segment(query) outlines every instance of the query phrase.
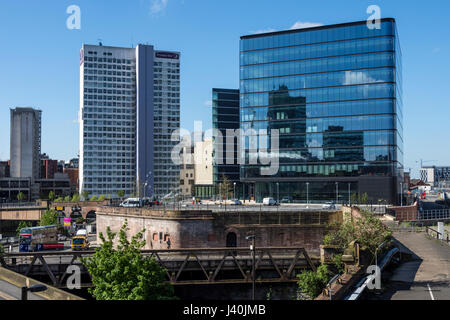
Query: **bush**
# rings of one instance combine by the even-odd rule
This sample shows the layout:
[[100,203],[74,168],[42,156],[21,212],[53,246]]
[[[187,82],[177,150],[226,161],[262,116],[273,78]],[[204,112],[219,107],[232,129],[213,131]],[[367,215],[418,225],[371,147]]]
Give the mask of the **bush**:
[[59,197],[55,199],[54,202],[62,202],[65,200],[61,197]]
[[90,199],[90,201],[97,201],[97,196],[93,195]]
[[326,285],[330,278],[328,267],[326,264],[321,264],[323,265],[319,266],[316,272],[308,270],[309,271],[304,271],[300,274],[296,276],[299,278],[298,284],[301,294],[306,298],[312,300],[316,298],[322,291]]
[[71,201],[71,197],[69,196],[67,196],[64,198],[64,202],[70,202]]
[[101,195],[98,197],[98,201],[104,201],[106,199],[105,195],[101,194],[103,195]]

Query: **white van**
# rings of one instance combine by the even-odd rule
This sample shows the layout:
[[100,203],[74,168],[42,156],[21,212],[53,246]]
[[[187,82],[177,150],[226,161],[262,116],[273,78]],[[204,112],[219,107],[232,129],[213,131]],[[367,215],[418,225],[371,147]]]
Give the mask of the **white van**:
[[142,207],[142,200],[139,198],[129,198],[125,200],[118,206],[120,206],[126,208],[131,208]]
[[268,198],[264,198],[263,201],[263,205],[271,206],[273,205],[277,205],[277,203],[275,199],[271,197],[266,197]]
[[76,236],[87,236],[87,230],[85,229],[79,229],[78,231],[77,229]]

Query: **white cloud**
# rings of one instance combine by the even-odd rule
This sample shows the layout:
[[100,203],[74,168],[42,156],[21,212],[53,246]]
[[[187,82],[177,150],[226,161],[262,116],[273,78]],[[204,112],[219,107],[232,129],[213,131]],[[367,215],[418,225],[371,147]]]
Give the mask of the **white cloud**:
[[258,34],[265,33],[274,32],[278,30],[271,28],[266,28],[268,29],[263,29],[254,31],[250,31],[251,34]]
[[320,26],[324,25],[321,23],[309,22],[305,22],[297,21],[295,24],[290,27],[290,29],[297,29],[310,28]]
[[158,13],[162,11],[166,8],[168,1],[169,0],[152,0],[151,8],[151,12],[154,13]]

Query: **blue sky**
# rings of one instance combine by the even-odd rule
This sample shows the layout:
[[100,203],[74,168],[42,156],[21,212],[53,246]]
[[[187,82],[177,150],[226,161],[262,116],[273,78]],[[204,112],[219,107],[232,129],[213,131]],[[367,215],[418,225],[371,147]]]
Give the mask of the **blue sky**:
[[[352,0],[340,1],[258,0],[152,0],[106,1],[57,0],[51,1],[0,1],[0,73],[0,160],[9,159],[10,108],[18,106],[31,106],[43,109],[42,150],[55,159],[67,160],[77,155],[79,147],[79,129],[76,121],[79,107],[79,50],[82,43],[96,44],[100,38],[104,45],[121,46],[134,46],[138,43],[154,44],[156,49],[181,51],[181,126],[192,131],[194,120],[203,120],[205,130],[210,126],[211,118],[211,87],[239,88],[239,36],[256,32],[288,29],[296,23],[333,24],[367,19],[366,7],[373,4],[380,6],[382,17],[394,17],[397,21],[403,54],[405,166],[417,176],[418,160],[435,160],[424,164],[450,165],[448,142],[450,138],[448,127],[450,116],[450,25],[448,21],[450,1],[374,1]],[[66,29],[67,7],[74,4],[81,8],[81,30]]]

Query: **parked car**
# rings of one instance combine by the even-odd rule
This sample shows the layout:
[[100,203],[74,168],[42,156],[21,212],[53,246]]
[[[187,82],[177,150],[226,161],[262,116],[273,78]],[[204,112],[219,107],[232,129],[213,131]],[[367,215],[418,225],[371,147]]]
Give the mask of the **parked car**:
[[230,205],[242,205],[242,202],[240,200],[236,199],[232,199],[231,201],[230,199]]
[[131,208],[142,207],[142,200],[139,198],[128,198],[119,205],[120,206],[126,208]]
[[322,209],[332,210],[336,209],[336,207],[334,203],[335,202],[328,202],[322,205]]
[[277,201],[273,198],[272,197],[268,197],[263,199],[263,205],[272,206],[278,205]]
[[292,203],[292,198],[290,197],[283,197],[281,201],[279,202],[282,203]]

